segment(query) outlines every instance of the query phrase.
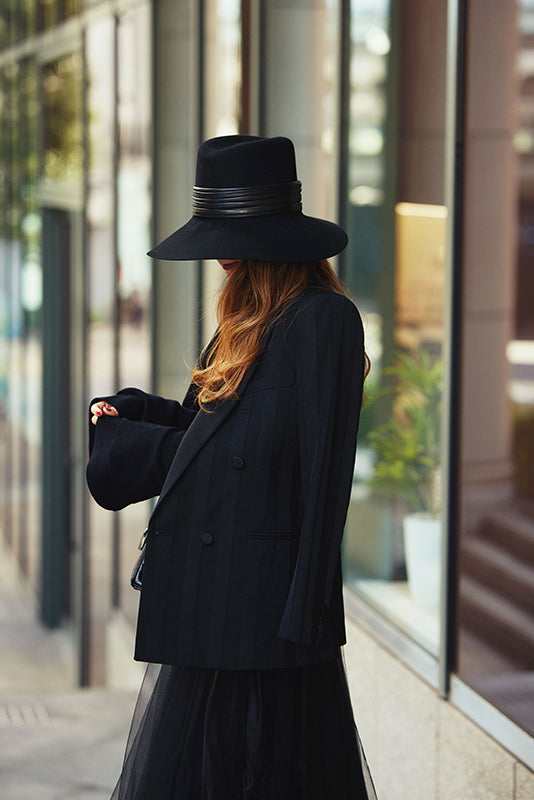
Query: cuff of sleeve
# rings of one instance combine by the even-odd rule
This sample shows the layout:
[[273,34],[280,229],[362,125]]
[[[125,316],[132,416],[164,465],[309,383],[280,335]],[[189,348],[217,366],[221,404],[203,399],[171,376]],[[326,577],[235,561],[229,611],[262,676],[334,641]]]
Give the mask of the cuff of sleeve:
[[122,390],[109,401],[117,410],[120,417],[122,417],[136,421],[142,419],[144,408],[144,401],[142,397],[136,395],[130,394],[126,390],[123,394]]
[[[130,394],[126,391],[120,392],[115,395],[93,398],[89,404],[89,408],[95,403],[104,400],[117,409],[119,417],[126,418],[130,420],[140,420],[143,414],[144,408],[144,401],[142,397]],[[95,441],[96,426],[91,422],[92,414],[89,409],[89,456],[91,456]]]
[[95,430],[93,436],[94,445],[86,470],[86,476],[87,484],[92,495],[98,504],[109,510],[115,510],[112,493],[112,483],[108,455],[111,444],[117,429],[117,418],[108,417],[99,420],[96,426],[92,426]]

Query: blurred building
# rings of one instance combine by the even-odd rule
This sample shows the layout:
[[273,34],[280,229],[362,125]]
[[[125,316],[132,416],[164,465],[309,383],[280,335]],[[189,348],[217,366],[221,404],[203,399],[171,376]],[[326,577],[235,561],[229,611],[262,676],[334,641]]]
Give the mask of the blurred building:
[[[402,664],[414,675],[405,708],[415,703],[436,735],[424,769],[435,770],[448,741],[487,733],[480,763],[500,772],[483,798],[532,798],[534,756],[534,0],[1,0],[0,13],[0,527],[36,599],[36,612],[45,626],[71,629],[77,680],[82,685],[121,681],[129,658],[138,597],[129,587],[129,574],[151,506],[143,503],[112,515],[95,506],[84,487],[88,400],[129,384],[180,398],[199,349],[215,329],[214,300],[222,275],[216,263],[152,263],[144,253],[158,240],[188,219],[197,146],[205,138],[234,132],[290,136],[295,142],[306,213],[337,220],[349,229],[350,245],[336,263],[364,317],[371,365],[344,550],[348,616],[355,641],[347,650],[366,642],[374,655],[358,678],[376,693],[378,677]],[[430,745],[397,735],[405,709],[397,697],[395,725],[384,700],[374,708],[377,757],[403,760],[406,798],[433,796],[410,784],[409,760]],[[466,796],[442,773],[441,798]],[[413,511],[426,515],[421,544],[413,527]]]

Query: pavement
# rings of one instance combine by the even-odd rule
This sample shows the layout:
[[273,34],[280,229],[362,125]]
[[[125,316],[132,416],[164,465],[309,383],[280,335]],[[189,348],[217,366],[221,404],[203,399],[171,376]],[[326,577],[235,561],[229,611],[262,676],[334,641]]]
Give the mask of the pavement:
[[74,687],[71,635],[67,630],[48,631],[38,623],[31,589],[21,581],[11,555],[6,549],[0,547],[0,800],[109,800],[119,773],[136,696],[136,690],[97,688],[79,689]]

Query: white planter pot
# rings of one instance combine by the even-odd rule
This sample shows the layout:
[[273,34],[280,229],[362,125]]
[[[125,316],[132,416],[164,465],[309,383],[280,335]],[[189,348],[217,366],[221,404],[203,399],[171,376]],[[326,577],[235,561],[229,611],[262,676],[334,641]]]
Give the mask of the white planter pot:
[[422,606],[428,607],[437,606],[440,600],[441,578],[440,562],[441,558],[441,520],[427,513],[415,513],[406,516],[403,520],[403,529],[406,564],[409,586],[414,602]]

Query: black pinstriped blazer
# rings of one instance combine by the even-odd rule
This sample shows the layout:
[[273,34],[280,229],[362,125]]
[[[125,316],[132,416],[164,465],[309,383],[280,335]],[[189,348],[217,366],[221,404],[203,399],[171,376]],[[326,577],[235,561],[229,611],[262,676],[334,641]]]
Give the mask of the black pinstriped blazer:
[[87,470],[88,485],[97,503],[112,510],[160,494],[150,521],[134,655],[137,660],[217,668],[278,668],[334,659],[340,645],[345,642],[340,547],[351,487],[364,370],[363,333],[359,312],[350,300],[328,289],[308,289],[279,319],[266,337],[262,351],[240,385],[239,400],[226,400],[209,413],[196,409],[191,390],[182,404],[129,388],[109,399],[125,418],[103,417],[92,427],[91,455]]

